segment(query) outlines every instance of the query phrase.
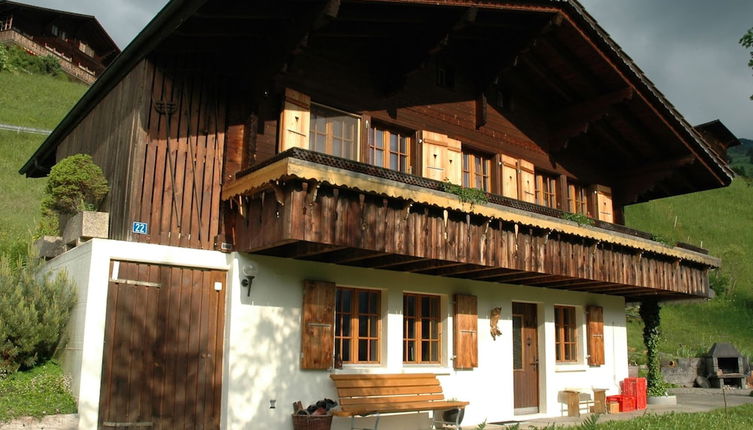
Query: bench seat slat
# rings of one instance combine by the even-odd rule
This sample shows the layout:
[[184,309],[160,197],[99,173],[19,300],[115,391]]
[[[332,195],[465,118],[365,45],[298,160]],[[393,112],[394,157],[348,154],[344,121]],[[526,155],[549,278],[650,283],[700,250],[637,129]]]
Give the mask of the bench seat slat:
[[384,413],[415,411],[421,411],[440,410],[456,408],[462,408],[468,405],[470,402],[446,401],[432,401],[430,402],[416,402],[397,404],[373,404],[366,407],[356,409],[344,408],[340,411],[333,412],[335,415],[340,416],[365,415],[377,413],[377,412]]
[[352,380],[336,381],[336,386],[340,388],[357,388],[380,387],[412,386],[435,386],[439,384],[436,379],[432,380],[424,378],[422,379],[392,379],[386,378],[379,380]]
[[402,373],[398,374],[330,374],[330,378],[335,381],[356,380],[362,381],[363,380],[372,380],[395,379],[427,379],[435,381],[437,380],[437,375],[430,373]]
[[383,387],[365,387],[351,388],[338,388],[337,390],[339,397],[364,396],[377,396],[396,395],[419,394],[442,394],[442,389],[440,385],[429,386]]
[[418,396],[402,396],[380,397],[372,397],[340,398],[340,403],[343,408],[357,408],[361,406],[367,406],[373,404],[387,404],[410,403],[443,400],[445,396],[441,395],[422,395]]

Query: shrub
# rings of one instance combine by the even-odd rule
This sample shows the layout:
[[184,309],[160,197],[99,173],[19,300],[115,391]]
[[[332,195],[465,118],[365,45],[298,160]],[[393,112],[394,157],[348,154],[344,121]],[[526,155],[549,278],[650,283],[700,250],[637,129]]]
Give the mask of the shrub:
[[63,72],[59,62],[54,56],[34,56],[29,54],[24,50],[17,46],[8,46],[2,45],[0,48],[0,71],[22,71],[32,74],[44,74],[54,76],[63,76]]
[[61,341],[76,299],[74,284],[62,273],[55,276],[40,274],[41,260],[34,257],[14,260],[5,255],[0,255],[0,373],[14,372],[19,369],[26,369],[48,360],[52,357]]
[[71,215],[82,210],[96,210],[105,196],[109,191],[108,183],[100,167],[96,165],[89,154],[77,154],[65,158],[59,162],[51,169],[42,203],[42,216],[49,216],[52,212],[61,215]]

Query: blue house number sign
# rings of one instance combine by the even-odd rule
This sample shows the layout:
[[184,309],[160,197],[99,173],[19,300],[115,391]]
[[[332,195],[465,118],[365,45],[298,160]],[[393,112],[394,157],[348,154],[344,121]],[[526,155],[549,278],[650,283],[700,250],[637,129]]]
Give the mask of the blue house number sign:
[[148,234],[148,223],[140,222],[133,222],[132,225],[132,232],[136,234]]

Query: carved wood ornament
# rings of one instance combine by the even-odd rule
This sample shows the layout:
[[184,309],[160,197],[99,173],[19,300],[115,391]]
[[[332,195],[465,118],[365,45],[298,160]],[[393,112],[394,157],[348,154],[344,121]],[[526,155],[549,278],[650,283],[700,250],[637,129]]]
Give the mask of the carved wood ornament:
[[490,315],[490,332],[493,340],[496,340],[496,337],[502,334],[498,327],[498,323],[501,317],[501,307],[496,307],[491,310]]

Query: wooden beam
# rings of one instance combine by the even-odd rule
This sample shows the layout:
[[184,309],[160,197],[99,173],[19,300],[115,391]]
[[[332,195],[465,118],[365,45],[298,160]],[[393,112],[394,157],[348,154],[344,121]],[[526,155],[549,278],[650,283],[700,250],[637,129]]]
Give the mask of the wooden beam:
[[625,87],[578,103],[570,106],[553,115],[552,117],[550,134],[549,149],[555,152],[559,151],[565,148],[570,139],[580,134],[587,132],[591,123],[600,119],[606,115],[608,110],[611,106],[631,99],[635,93],[633,87]]
[[405,263],[405,265],[393,266],[392,265],[391,270],[395,270],[407,272],[424,272],[438,269],[455,267],[465,265],[465,263],[439,260],[430,260],[428,261],[413,262]]

